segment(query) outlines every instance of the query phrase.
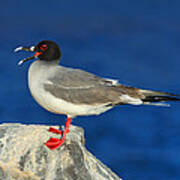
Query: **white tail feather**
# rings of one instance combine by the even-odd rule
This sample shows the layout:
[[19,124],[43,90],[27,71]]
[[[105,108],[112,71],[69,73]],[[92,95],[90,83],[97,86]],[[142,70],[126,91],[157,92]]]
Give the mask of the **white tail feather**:
[[155,103],[149,102],[145,102],[142,104],[147,105],[160,106],[166,107],[170,107],[170,104],[164,103]]

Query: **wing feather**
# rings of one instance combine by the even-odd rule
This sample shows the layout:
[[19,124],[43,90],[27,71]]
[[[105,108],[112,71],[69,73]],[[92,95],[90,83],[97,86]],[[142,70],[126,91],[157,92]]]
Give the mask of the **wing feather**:
[[63,100],[74,103],[74,104],[99,105],[103,105],[101,104],[107,105],[111,104],[112,106],[118,104],[128,104],[126,103],[132,104],[130,103],[135,104],[135,103],[139,104],[141,95],[139,94],[138,93],[138,89],[136,88],[124,86],[120,84],[116,81],[116,84],[114,80],[101,78],[95,75],[78,69],[74,69],[61,67],[61,71],[59,68],[51,78],[47,79],[49,80],[44,85],[45,90],[47,91],[57,98],[63,99]]

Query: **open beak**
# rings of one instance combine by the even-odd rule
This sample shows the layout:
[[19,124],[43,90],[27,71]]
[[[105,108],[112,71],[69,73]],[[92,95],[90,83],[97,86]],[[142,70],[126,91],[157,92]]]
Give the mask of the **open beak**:
[[[14,52],[23,51],[35,52],[36,51],[35,48],[36,50],[35,46],[27,47],[21,47],[23,46],[16,48],[14,51]],[[42,52],[37,52],[32,56],[19,61],[18,64],[19,65],[20,65],[27,61],[35,58],[42,54]]]

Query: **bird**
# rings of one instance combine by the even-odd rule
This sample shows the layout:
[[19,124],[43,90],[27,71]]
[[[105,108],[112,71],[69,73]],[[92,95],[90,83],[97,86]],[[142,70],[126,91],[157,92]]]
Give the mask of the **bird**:
[[177,95],[170,93],[156,91],[137,88],[120,84],[118,80],[103,78],[89,72],[79,69],[66,67],[59,65],[62,54],[60,48],[56,42],[49,40],[44,40],[31,47],[25,46],[21,46],[15,49],[14,52],[25,51],[34,52],[34,55],[26,58],[19,61],[18,66],[29,60],[36,59],[30,66],[28,72],[28,85],[32,96],[42,107],[51,112],[57,114],[63,114],[67,116],[64,129],[61,130],[51,127],[47,131],[60,135],[60,138],[51,138],[44,144],[51,150],[55,150],[64,144],[67,135],[73,118],[77,116],[81,116],[98,115],[107,111],[116,106],[124,105],[128,104],[133,105],[154,105],[161,106],[166,105],[165,101],[180,101],[179,95]]

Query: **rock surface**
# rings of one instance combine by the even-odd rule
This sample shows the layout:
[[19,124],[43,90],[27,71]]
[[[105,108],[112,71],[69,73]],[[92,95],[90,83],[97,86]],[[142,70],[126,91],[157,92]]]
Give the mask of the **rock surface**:
[[70,132],[67,136],[65,144],[56,150],[51,151],[43,144],[51,137],[55,137],[57,136],[47,131],[49,127],[45,126],[35,125],[9,124],[2,124],[0,127],[0,180],[120,180],[120,178],[98,160],[89,152],[86,149],[84,145],[84,134],[83,129],[75,126],[70,126]]

